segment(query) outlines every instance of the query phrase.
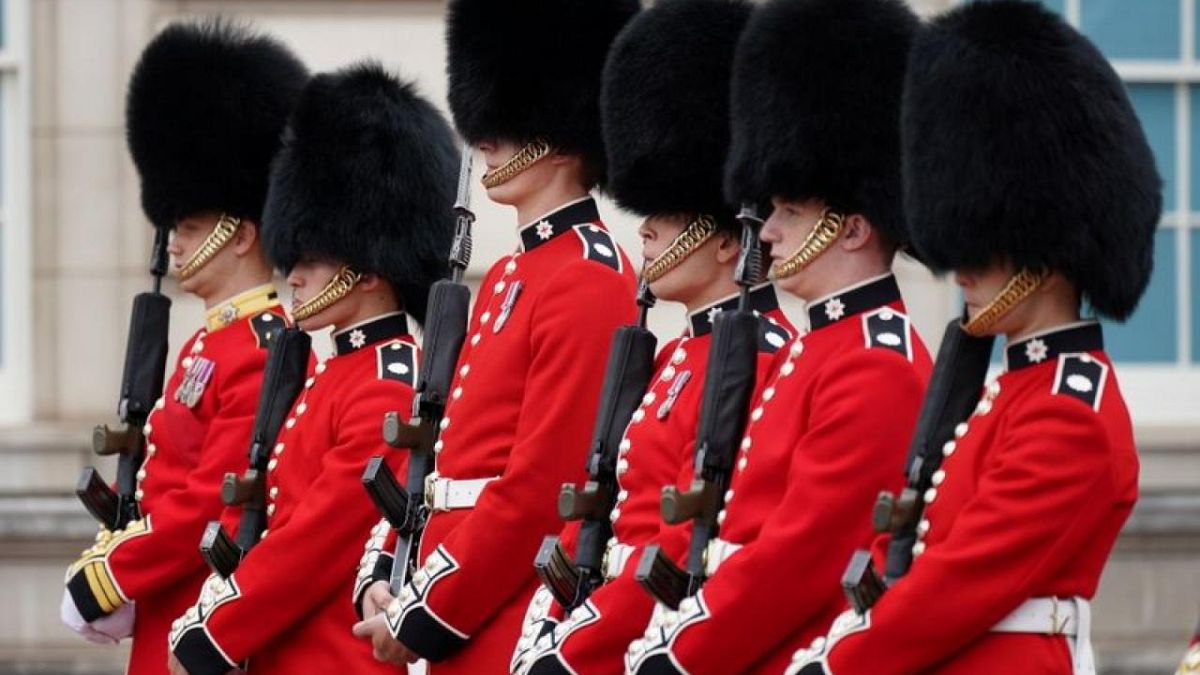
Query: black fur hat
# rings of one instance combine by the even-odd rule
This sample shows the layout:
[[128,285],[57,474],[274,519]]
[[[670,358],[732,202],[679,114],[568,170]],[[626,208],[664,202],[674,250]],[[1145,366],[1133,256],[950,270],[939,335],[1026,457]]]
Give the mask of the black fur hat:
[[281,42],[218,18],[198,23],[173,23],[158,34],[146,47],[132,73],[126,100],[127,143],[141,180],[141,202],[146,215],[156,227],[171,228],[179,218],[210,209],[259,221],[267,188],[269,164],[280,143],[280,137],[288,114],[308,76],[306,68]]
[[609,46],[619,30],[640,8],[639,0],[449,0],[447,20],[448,73],[449,79],[448,101],[458,130],[472,144],[487,139],[509,139],[520,143],[542,138],[561,151],[582,156],[595,175],[602,180],[604,160],[598,106],[601,72]]
[[722,194],[722,172],[729,148],[729,104],[732,64],[738,37],[752,10],[747,0],[662,0],[636,17],[619,33],[605,65],[601,101],[601,112],[609,175],[608,190],[623,208],[645,215],[660,213],[702,213],[714,215],[726,228],[733,227],[733,211]]
[[902,0],[772,0],[756,10],[740,40],[735,62],[732,92],[733,136],[726,176],[726,193],[731,204],[748,199],[762,202],[774,197],[796,200],[819,198],[840,211],[863,213],[876,228],[898,245],[907,241],[901,199],[899,117],[906,56],[919,22]]
[[922,32],[912,51],[903,117],[906,205],[917,252],[937,270],[980,267],[1007,256],[1017,268],[1057,270],[1069,278],[1098,312],[1121,320],[1133,311],[1150,278],[1154,232],[1161,213],[1161,184],[1149,146],[1120,79],[1098,50],[1056,15],[1032,3],[1007,1],[966,5],[941,17]]
[[263,235],[266,251],[275,264],[287,271],[305,254],[317,254],[348,264],[358,271],[381,274],[400,295],[409,314],[423,322],[429,287],[446,272],[448,251],[453,233],[452,209],[457,173],[457,154],[451,128],[439,112],[408,83],[403,83],[374,62],[367,62],[313,77],[301,96],[290,119],[284,143],[273,166],[264,217]]

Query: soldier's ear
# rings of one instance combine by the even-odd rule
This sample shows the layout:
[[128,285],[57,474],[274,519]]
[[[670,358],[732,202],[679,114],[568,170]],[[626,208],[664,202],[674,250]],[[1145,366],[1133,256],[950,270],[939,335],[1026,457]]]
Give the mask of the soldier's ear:
[[738,236],[732,233],[726,232],[721,232],[717,235],[718,241],[716,255],[718,263],[725,264],[736,261],[740,253],[740,241]]
[[365,291],[373,291],[379,288],[387,282],[378,274],[371,272],[363,273],[363,275],[357,286]]
[[251,219],[242,218],[234,235],[232,245],[237,255],[242,256],[258,248],[260,242],[259,233],[259,224]]
[[838,243],[845,251],[856,251],[862,249],[875,239],[877,235],[869,221],[861,213],[851,213],[844,216],[843,229]]

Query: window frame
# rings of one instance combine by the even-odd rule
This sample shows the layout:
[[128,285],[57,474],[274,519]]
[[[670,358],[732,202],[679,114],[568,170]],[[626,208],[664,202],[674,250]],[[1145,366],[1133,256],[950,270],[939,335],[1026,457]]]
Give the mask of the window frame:
[[0,321],[0,416],[0,424],[13,424],[31,421],[33,414],[33,255],[31,211],[32,192],[31,181],[32,167],[31,156],[32,134],[30,112],[32,93],[30,70],[31,35],[32,31],[30,0],[5,0],[3,8],[4,45],[0,50],[0,93],[3,109],[0,113],[0,155],[3,202],[0,206]]

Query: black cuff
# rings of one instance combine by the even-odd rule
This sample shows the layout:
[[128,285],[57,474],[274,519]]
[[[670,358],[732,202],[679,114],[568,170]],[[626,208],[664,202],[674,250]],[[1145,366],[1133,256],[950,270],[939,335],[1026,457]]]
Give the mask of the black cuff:
[[173,648],[173,653],[190,675],[224,675],[238,666],[230,663],[216,645],[210,639],[207,633],[200,624],[186,630],[176,642]]
[[641,663],[636,671],[636,675],[683,675],[682,671],[677,668],[667,653],[658,653],[648,657]]
[[528,675],[573,675],[574,671],[570,670],[563,661],[558,653],[549,653],[541,656],[533,663],[528,671]]
[[361,583],[353,602],[357,616],[361,619],[363,618],[363,600],[368,588],[378,581],[390,582],[394,559],[391,554],[381,553],[375,563],[374,567],[366,581]]
[[85,572],[82,568],[67,582],[66,587],[72,598],[83,620],[90,623],[106,616],[91,588],[87,581]]
[[395,636],[401,642],[412,651],[431,662],[438,662],[451,656],[465,646],[467,639],[451,631],[434,617],[422,604],[411,609],[403,619]]

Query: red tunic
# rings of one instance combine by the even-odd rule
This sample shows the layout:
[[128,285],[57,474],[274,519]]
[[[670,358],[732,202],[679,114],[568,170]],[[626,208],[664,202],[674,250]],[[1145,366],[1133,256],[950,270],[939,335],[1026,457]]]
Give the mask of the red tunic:
[[[202,328],[184,343],[163,392],[146,422],[146,458],[139,475],[138,496],[143,519],[116,533],[102,552],[105,571],[124,600],[137,602],[128,674],[164,673],[167,656],[167,635],[172,621],[193,601],[209,571],[196,549],[207,522],[221,516],[220,486],[224,473],[245,469],[248,444],[260,388],[269,332],[284,326],[286,321],[271,288],[256,297],[269,309],[242,315],[232,303],[228,322],[214,321],[211,328]],[[175,395],[190,372],[205,387],[192,406]],[[67,583],[81,608],[87,601],[79,584]]]
[[497,261],[485,276],[459,360],[435,463],[439,476],[457,480],[492,478],[474,507],[432,513],[420,543],[419,558],[425,565],[388,610],[389,625],[399,640],[432,662],[431,673],[498,673],[507,669],[526,605],[538,582],[531,563],[544,536],[558,532],[562,524],[556,512],[556,496],[561,484],[585,479],[585,459],[613,330],[635,319],[635,279],[630,263],[601,224],[593,199],[587,198],[565,206],[521,230],[522,249]]
[[772,373],[753,406],[721,518],[721,537],[732,551],[696,596],[652,623],[644,638],[631,643],[626,658],[632,670],[641,673],[780,673],[797,647],[822,634],[844,605],[839,580],[852,551],[871,543],[871,507],[879,490],[899,488],[908,444],[931,368],[930,358],[907,318],[893,276],[886,275],[809,304],[811,331],[780,351]]
[[345,594],[347,580],[352,579],[359,554],[357,548],[377,519],[377,512],[361,485],[362,470],[372,456],[384,454],[393,470],[403,476],[405,453],[390,450],[382,439],[381,426],[385,412],[409,409],[416,372],[416,350],[403,315],[395,312],[335,333],[336,355],[318,365],[296,401],[279,436],[268,469],[268,530],[228,581],[210,576],[198,601],[176,623],[171,632],[172,650],[191,675],[221,673],[248,660],[253,674],[336,672],[340,674],[393,672],[391,668],[374,660],[369,644],[352,636],[350,628],[356,620]]
[[[679,482],[682,473],[690,481],[706,368],[712,341],[710,312],[736,309],[737,296],[691,312],[686,335],[666,344],[658,354],[656,372],[640,410],[627,428],[620,453],[625,464],[618,468],[620,489],[617,511],[613,513],[614,544],[630,548],[620,574],[593,592],[585,604],[526,659],[538,669],[584,673],[620,673],[625,670],[622,656],[627,645],[642,634],[655,604],[652,597],[634,580],[634,572],[645,546],[660,541],[660,529],[667,528],[659,516],[662,486]],[[751,291],[751,307],[761,316],[757,382],[765,378],[775,352],[797,333],[779,308],[774,286],[765,285]],[[562,610],[556,605],[548,611],[537,612],[532,603],[518,651],[533,649],[542,615],[561,616]],[[675,537],[671,540],[679,550],[667,551],[676,558],[684,558],[686,538]]]
[[1103,347],[1099,326],[1088,322],[1026,339],[1006,348],[1007,371],[986,388],[974,415],[957,430],[957,440],[947,446],[936,491],[925,496],[928,504],[913,566],[867,614],[867,630],[855,628],[835,643],[831,655],[813,654],[814,659],[828,658],[829,670],[838,674],[993,673],[1070,674],[1072,666],[1066,637],[1027,633],[993,633],[988,631],[1030,597],[1092,598],[1109,553],[1136,500],[1138,468],[1130,418]]

